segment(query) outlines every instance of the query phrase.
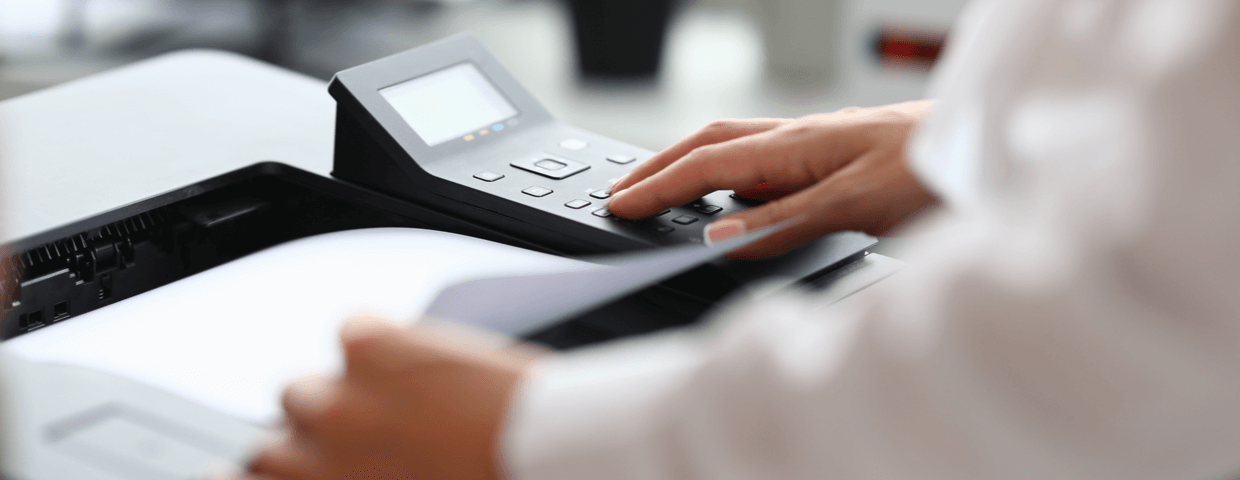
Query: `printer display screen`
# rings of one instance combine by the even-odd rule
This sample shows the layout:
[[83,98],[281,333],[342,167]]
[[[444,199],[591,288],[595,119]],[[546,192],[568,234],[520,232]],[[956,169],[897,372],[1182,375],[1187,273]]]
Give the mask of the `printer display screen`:
[[388,101],[429,147],[457,138],[471,140],[478,134],[484,135],[499,123],[516,115],[517,111],[483,75],[472,63],[463,63],[395,85],[380,90],[380,94]]

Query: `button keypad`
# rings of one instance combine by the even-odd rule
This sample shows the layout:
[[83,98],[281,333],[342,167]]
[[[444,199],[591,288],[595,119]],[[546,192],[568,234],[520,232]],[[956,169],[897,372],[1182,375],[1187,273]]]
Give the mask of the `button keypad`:
[[[695,241],[696,235],[689,235],[700,225],[710,221],[710,216],[723,215],[729,204],[712,205],[706,198],[697,199],[682,206],[662,210],[648,219],[630,220],[613,215],[607,204],[612,195],[608,188],[576,190],[590,185],[578,187],[569,180],[561,189],[561,196],[570,191],[578,191],[567,195],[584,195],[579,198],[562,200],[561,215],[572,218],[579,213],[569,211],[578,210],[599,218],[607,219],[614,232],[647,237],[660,243],[671,242],[674,238],[686,241]],[[556,180],[564,180],[573,175],[593,168],[603,170],[612,176],[620,177],[620,170],[625,170],[639,160],[636,156],[619,153],[596,152],[592,149],[602,149],[585,141],[571,138],[551,146],[559,148],[562,154],[569,154],[565,150],[583,151],[580,155],[592,158],[576,160],[547,153],[532,155],[511,163],[512,167]],[[532,197],[545,197],[555,193],[552,189],[540,186],[531,186],[521,192]],[[480,180],[490,182],[505,178],[503,174],[487,171],[474,176]],[[524,173],[508,173],[520,179]],[[588,181],[597,185],[601,178],[596,178]],[[613,184],[619,179],[613,179],[609,181]]]

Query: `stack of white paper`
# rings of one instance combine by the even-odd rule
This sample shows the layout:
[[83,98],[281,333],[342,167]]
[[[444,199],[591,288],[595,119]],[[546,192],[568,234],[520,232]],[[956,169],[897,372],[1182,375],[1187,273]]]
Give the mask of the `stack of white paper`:
[[353,315],[368,314],[393,320],[416,321],[423,313],[508,335],[523,333],[603,304],[711,260],[774,231],[779,227],[754,233],[711,247],[693,245],[597,259],[601,264],[567,259],[453,234],[426,230],[390,228],[340,232],[293,241],[243,258],[127,300],[5,342],[1,348],[30,361],[88,368],[135,380],[251,422],[264,423],[278,419],[280,392],[288,382],[304,374],[335,371],[342,362],[336,334],[341,324]]
[[333,371],[341,364],[337,330],[350,316],[369,314],[397,321],[417,319],[438,290],[449,284],[483,275],[537,273],[588,268],[590,264],[448,233],[424,230],[391,228],[340,232],[297,240],[240,259],[118,303],[4,342],[3,348],[33,361],[80,366],[134,379],[250,421],[269,422],[278,418],[280,393],[287,382],[304,374]]

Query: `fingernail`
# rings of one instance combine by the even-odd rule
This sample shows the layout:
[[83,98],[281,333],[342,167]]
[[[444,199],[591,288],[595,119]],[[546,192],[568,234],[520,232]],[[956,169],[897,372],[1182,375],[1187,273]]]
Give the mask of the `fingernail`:
[[614,192],[616,185],[617,185],[624,181],[627,176],[628,175],[624,175],[611,184],[606,190],[606,193],[610,194]]
[[725,219],[713,223],[707,226],[704,232],[704,238],[706,245],[711,246],[720,243],[730,238],[742,235],[746,232],[745,222],[740,219]]

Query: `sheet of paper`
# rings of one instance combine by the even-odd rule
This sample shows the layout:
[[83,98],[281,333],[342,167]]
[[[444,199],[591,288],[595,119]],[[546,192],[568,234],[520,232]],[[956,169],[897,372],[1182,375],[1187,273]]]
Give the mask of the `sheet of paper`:
[[289,381],[306,374],[336,371],[342,363],[337,336],[340,325],[353,315],[368,314],[395,320],[415,320],[427,315],[511,335],[526,332],[605,303],[702,264],[770,233],[774,229],[757,232],[711,247],[687,246],[593,259],[595,263],[552,256],[453,234],[423,230],[387,228],[341,232],[302,239],[277,246],[104,308],[5,342],[0,348],[32,361],[90,368],[154,386],[250,422],[265,423],[278,419],[280,394]]
[[4,342],[0,347],[34,361],[90,368],[132,379],[199,402],[233,416],[255,422],[269,422],[279,417],[279,397],[286,383],[305,374],[335,371],[341,362],[338,340],[339,325],[355,314],[371,314],[396,321],[416,319],[442,286],[481,275],[539,273],[589,268],[590,264],[453,234],[415,229],[379,229],[342,232],[296,240],[240,259],[124,301]]
[[[721,257],[731,251],[762,238],[784,227],[777,225],[710,246],[690,245],[588,259],[597,266],[585,269],[532,275],[499,276],[470,280],[447,287],[432,301],[424,313],[430,317],[449,320],[510,336],[517,336],[535,331],[541,327],[569,318]],[[488,301],[496,298],[509,299],[504,302]]]

